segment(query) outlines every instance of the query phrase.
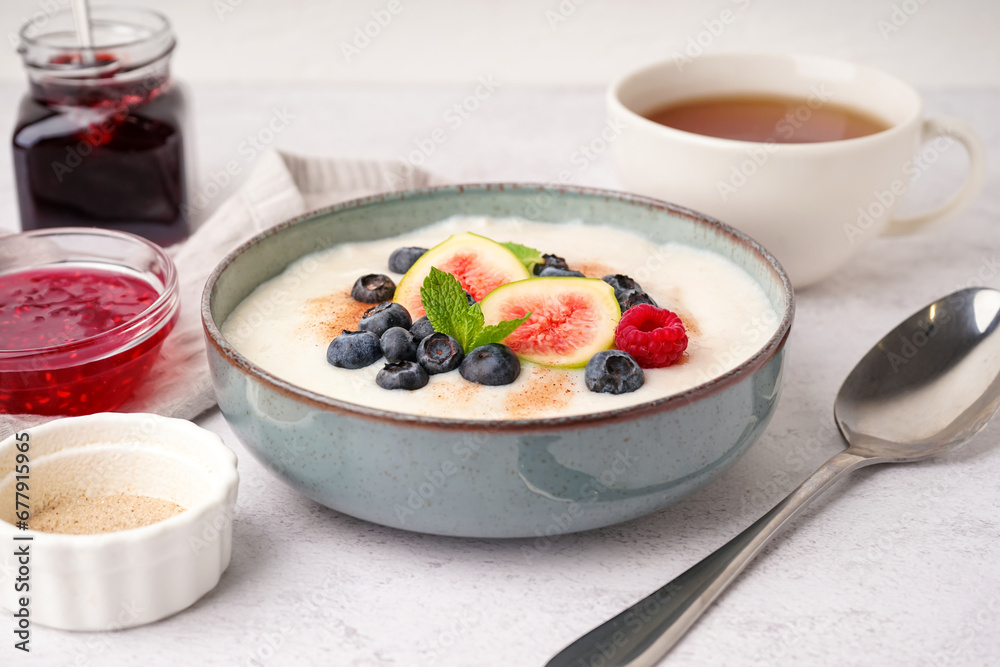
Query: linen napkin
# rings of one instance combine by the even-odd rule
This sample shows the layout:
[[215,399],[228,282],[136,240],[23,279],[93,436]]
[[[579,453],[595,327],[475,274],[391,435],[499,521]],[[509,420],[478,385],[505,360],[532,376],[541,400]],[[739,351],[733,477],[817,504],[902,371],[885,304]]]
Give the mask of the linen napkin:
[[[270,150],[262,154],[245,184],[185,241],[169,250],[178,269],[181,305],[178,322],[161,349],[161,357],[135,395],[116,411],[121,412],[150,412],[165,416],[192,419],[215,404],[207,362],[200,312],[200,301],[207,276],[228,252],[261,231],[288,218],[342,201],[375,193],[424,187],[447,183],[445,179],[419,168],[400,169],[399,162],[306,157]],[[55,418],[30,415],[0,415],[0,441],[17,431]]]

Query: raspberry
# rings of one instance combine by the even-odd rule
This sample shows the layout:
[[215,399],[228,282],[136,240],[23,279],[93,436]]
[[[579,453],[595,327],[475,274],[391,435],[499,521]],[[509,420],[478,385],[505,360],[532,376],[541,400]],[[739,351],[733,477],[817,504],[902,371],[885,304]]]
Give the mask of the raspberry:
[[655,368],[668,366],[676,362],[682,355],[688,344],[688,338],[682,321],[674,312],[647,304],[640,304],[631,308],[623,314],[615,331],[615,343],[617,348],[630,354],[642,368]]

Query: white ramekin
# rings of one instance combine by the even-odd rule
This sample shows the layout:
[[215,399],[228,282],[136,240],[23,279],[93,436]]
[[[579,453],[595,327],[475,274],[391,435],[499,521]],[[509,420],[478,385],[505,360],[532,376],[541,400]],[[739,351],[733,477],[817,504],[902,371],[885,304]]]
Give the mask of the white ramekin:
[[[187,421],[148,414],[101,413],[80,417],[59,419],[11,436],[0,444],[0,606],[15,612],[21,608],[21,598],[27,598],[30,622],[59,629],[87,631],[114,630],[153,622],[185,609],[215,587],[230,561],[238,478],[235,455],[218,436]],[[122,492],[165,499],[186,507],[186,511],[155,524],[119,532],[85,535],[69,535],[17,529],[15,505],[17,446],[27,432],[29,468],[27,493],[30,508],[59,492],[81,491],[91,496]],[[14,590],[24,572],[15,550],[28,545],[27,582],[30,590]]]

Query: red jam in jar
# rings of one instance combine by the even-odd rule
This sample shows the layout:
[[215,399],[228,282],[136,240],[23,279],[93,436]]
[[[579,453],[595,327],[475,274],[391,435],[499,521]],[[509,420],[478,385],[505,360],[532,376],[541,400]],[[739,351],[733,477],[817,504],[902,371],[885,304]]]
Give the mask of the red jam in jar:
[[[172,327],[172,322],[136,345],[121,350],[121,336],[105,335],[133,320],[150,307],[160,294],[151,284],[135,276],[94,267],[57,265],[0,276],[0,337],[4,351],[17,352],[40,350],[31,363],[0,365],[0,413],[23,413],[76,415],[109,410],[121,405],[149,371],[157,350]],[[67,356],[72,361],[74,343],[88,343],[86,356],[94,360],[66,367]]]
[[84,49],[75,43],[71,14],[64,12],[45,17],[44,23],[29,22],[21,32],[21,50],[31,90],[22,99],[12,141],[21,222],[23,230],[71,226],[97,226],[137,234],[165,246],[184,240],[188,233],[184,132],[185,104],[182,93],[169,79],[169,61],[175,42],[167,19],[152,11],[121,7],[93,7],[94,48]]
[[0,340],[5,341],[4,348],[16,351],[57,346],[85,339],[110,330],[132,319],[151,305],[158,295],[152,285],[136,277],[97,268],[55,265],[51,267],[22,271],[0,278]]
[[179,307],[176,271],[168,257],[156,246],[137,237],[112,231],[59,228],[6,237],[0,247],[0,414],[80,415],[116,409],[134,394],[158,359],[161,346],[176,323]]

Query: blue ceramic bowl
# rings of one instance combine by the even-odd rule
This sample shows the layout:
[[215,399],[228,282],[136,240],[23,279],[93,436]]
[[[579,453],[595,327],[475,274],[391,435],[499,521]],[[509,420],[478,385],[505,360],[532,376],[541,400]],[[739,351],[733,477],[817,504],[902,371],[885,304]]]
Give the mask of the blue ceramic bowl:
[[[612,191],[527,185],[492,184],[444,187],[367,197],[310,213],[268,229],[231,253],[211,274],[203,296],[202,313],[215,389],[222,413],[249,450],[277,476],[317,502],[350,515],[389,526],[442,535],[481,537],[534,537],[586,530],[628,520],[668,506],[714,480],[744,454],[766,427],[780,395],[784,348],[794,312],[793,292],[784,270],[766,250],[743,234],[711,218],[671,204]],[[768,343],[740,366],[689,391],[629,408],[581,416],[504,421],[428,418],[363,407],[315,394],[262,370],[238,353],[221,334],[218,326],[255,287],[280,273],[290,263],[311,252],[342,242],[378,239],[407,232],[456,214],[522,217],[545,222],[580,220],[588,224],[611,224],[640,232],[656,242],[676,241],[717,252],[745,269],[762,287],[782,320]]]

